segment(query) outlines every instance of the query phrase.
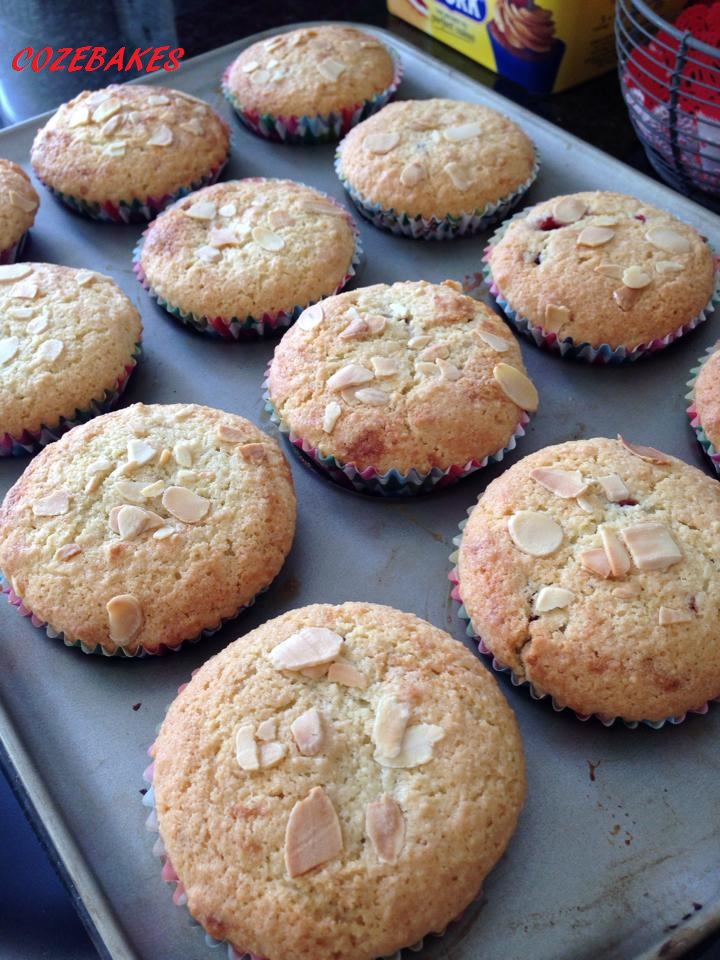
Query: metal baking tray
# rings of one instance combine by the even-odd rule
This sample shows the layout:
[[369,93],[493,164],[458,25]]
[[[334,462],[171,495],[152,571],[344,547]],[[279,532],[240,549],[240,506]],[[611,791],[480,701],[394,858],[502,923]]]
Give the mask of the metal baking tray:
[[[590,367],[557,358],[523,343],[525,361],[541,393],[541,407],[513,455],[454,487],[414,501],[385,501],[356,495],[330,483],[289,455],[297,485],[299,518],[295,547],[276,582],[254,607],[213,637],[176,655],[137,661],[87,656],[49,639],[3,601],[0,605],[0,729],[7,762],[38,819],[38,827],[61,864],[102,955],[120,960],[201,960],[212,955],[159,876],[139,799],[146,752],[167,705],[194,668],[242,633],[291,608],[314,601],[375,600],[413,612],[468,642],[449,596],[448,558],[458,523],[489,481],[515,460],[549,443],[621,432],[707,469],[685,418],[685,384],[694,361],[717,336],[715,317],[657,357],[621,367]],[[579,722],[568,712],[558,714],[500,676],[498,680],[518,716],[527,750],[529,798],[510,849],[486,882],[484,904],[438,939],[429,939],[421,955],[428,960],[643,960],[675,957],[720,923],[720,822],[717,797],[720,707],[659,731]],[[260,386],[274,341],[227,344],[192,334],[154,305],[133,277],[129,256],[142,228],[94,224],[63,210],[41,187],[42,206],[25,256],[111,273],[142,311],[145,328],[145,356],[130,382],[125,401],[198,401],[241,414],[272,431],[263,411]],[[720,222],[715,216],[382,31],[365,27],[392,44],[405,62],[402,98],[441,96],[485,102],[517,120],[539,146],[544,165],[528,201],[586,188],[621,189],[673,211],[720,245]],[[229,60],[263,33],[199,57],[164,79],[213,103],[232,123],[234,149],[226,177],[273,176],[298,179],[346,200],[332,169],[333,147],[290,147],[264,142],[242,128],[221,96],[218,79]],[[367,258],[357,281],[362,284],[405,279],[459,279],[479,269],[485,236],[440,243],[410,241],[381,232],[359,219]],[[25,164],[41,116],[0,133],[0,153]],[[0,462],[0,493],[21,475],[26,459]]]

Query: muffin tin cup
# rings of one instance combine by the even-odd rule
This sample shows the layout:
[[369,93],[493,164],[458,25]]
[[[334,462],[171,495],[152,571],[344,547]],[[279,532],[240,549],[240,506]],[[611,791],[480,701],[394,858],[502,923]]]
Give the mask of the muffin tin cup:
[[403,72],[400,60],[391,51],[394,67],[393,80],[389,86],[371,98],[330,113],[311,116],[287,116],[264,113],[243,107],[228,86],[228,79],[232,64],[224,72],[222,80],[222,90],[241,122],[259,137],[282,143],[310,145],[337,141],[346,135],[350,129],[385,106],[394,95],[402,79]]
[[330,478],[341,486],[352,489],[357,492],[385,497],[408,497],[427,493],[450,485],[481,469],[491,463],[500,463],[506,454],[515,449],[517,440],[525,435],[525,427],[529,422],[529,415],[524,412],[507,445],[494,453],[479,459],[472,459],[463,464],[457,464],[444,468],[434,468],[425,474],[413,469],[405,474],[393,468],[382,474],[374,467],[370,466],[360,469],[354,463],[345,463],[332,456],[325,456],[315,447],[294,433],[278,413],[269,396],[267,376],[270,367],[262,388],[266,411],[281,433],[285,435],[300,456],[308,459]]
[[[501,225],[490,240],[484,254],[482,277],[496,303],[514,328],[540,348],[558,354],[562,357],[594,364],[615,364],[633,362],[652,353],[660,351],[696,328],[713,312],[720,299],[720,272],[716,267],[714,288],[706,306],[693,318],[669,334],[631,348],[621,345],[615,348],[606,343],[595,346],[586,342],[578,342],[569,337],[560,339],[556,333],[550,332],[518,313],[502,295],[494,281],[488,255],[493,246],[501,239],[513,219],[528,216],[525,210]],[[465,291],[470,292],[478,287],[477,276],[465,279]]]
[[170,204],[199,189],[216,182],[229,159],[229,152],[224,160],[198,180],[171,193],[156,197],[137,198],[127,201],[113,201],[93,202],[59,191],[38,176],[39,180],[47,190],[61,202],[75,212],[91,219],[105,222],[126,224],[150,221]]
[[519,188],[496,201],[473,211],[456,215],[448,214],[440,218],[436,217],[427,218],[383,207],[361,194],[343,175],[341,169],[341,152],[339,147],[335,157],[335,171],[344,188],[361,214],[375,226],[394,234],[422,240],[446,240],[482,232],[499,221],[518,204],[537,178],[540,167],[539,155],[535,149],[533,169],[530,176]]
[[[537,700],[550,699],[554,712],[571,711],[579,721],[585,722],[592,718],[599,720],[605,727],[610,727],[617,721],[629,729],[636,729],[640,724],[658,730],[667,724],[677,725],[683,722],[689,714],[705,715],[709,709],[709,701],[704,703],[681,714],[660,720],[627,720],[621,717],[597,713],[591,714],[581,714],[551,695],[537,687],[526,679],[517,675],[512,669],[497,658],[474,627],[469,614],[462,600],[457,562],[462,538],[462,531],[468,520],[463,520],[460,525],[461,533],[452,541],[458,549],[450,555],[451,570],[447,577],[452,584],[451,597],[459,604],[458,617],[467,622],[466,633],[477,645],[479,652],[490,659],[491,665],[496,672],[509,674],[513,686],[527,688],[532,699]],[[711,702],[720,702],[719,696]],[[470,507],[468,514],[473,511]]]
[[0,265],[7,265],[15,263],[17,259],[21,256],[24,247],[28,236],[28,230],[13,244],[0,252]]
[[133,354],[112,390],[106,390],[102,398],[92,400],[88,407],[75,412],[71,418],[62,417],[56,425],[42,425],[39,430],[23,430],[19,437],[8,433],[0,433],[0,458],[14,456],[24,456],[38,452],[45,446],[57,440],[70,429],[112,409],[118,401],[124,391],[129,379],[137,364],[142,352],[141,344],[137,342]]
[[[247,316],[243,318],[207,317],[198,315],[170,303],[159,295],[151,285],[142,267],[140,260],[145,234],[140,239],[133,253],[133,269],[140,283],[164,310],[184,324],[201,334],[230,341],[236,341],[274,335],[288,328],[310,304],[296,305],[290,309],[263,313],[260,317]],[[347,214],[347,220],[353,232],[355,244],[353,255],[347,271],[335,289],[319,298],[321,300],[339,293],[357,274],[363,255],[363,250],[359,232],[351,216]],[[326,199],[347,213],[343,207],[328,195]]]
[[720,452],[715,447],[707,435],[704,429],[694,401],[694,393],[697,380],[704,365],[710,357],[718,348],[718,343],[707,348],[704,356],[699,359],[698,365],[691,370],[691,380],[686,384],[690,389],[686,397],[690,404],[687,409],[690,425],[694,432],[698,442],[710,461],[716,473],[720,474]]

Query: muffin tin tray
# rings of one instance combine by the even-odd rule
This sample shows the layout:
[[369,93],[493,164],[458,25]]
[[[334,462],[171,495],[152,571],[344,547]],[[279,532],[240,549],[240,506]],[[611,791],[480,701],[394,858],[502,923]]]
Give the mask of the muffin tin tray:
[[[121,960],[202,960],[213,955],[161,882],[140,799],[145,752],[169,702],[193,669],[241,633],[292,607],[318,601],[373,600],[414,612],[464,640],[464,628],[449,597],[448,560],[458,523],[485,485],[506,466],[543,445],[568,439],[622,433],[708,469],[686,421],[684,394],[689,370],[716,335],[716,317],[662,354],[629,366],[590,367],[562,360],[522,343],[527,366],[541,393],[541,409],[505,464],[487,469],[451,489],[414,501],[385,501],[357,496],[326,481],[289,454],[297,484],[299,519],[295,548],[276,582],[254,607],[215,636],[176,655],[138,661],[86,656],[48,638],[3,601],[0,605],[0,728],[7,765],[70,884],[102,955]],[[528,753],[528,803],[508,852],[486,883],[483,902],[439,939],[429,938],[419,958],[441,960],[613,960],[679,956],[704,933],[720,925],[720,838],[717,795],[720,706],[659,731],[579,722],[570,712],[555,713],[547,701],[535,702],[501,675],[498,681],[518,715]],[[88,267],[113,275],[141,310],[145,326],[145,356],[129,384],[126,401],[196,401],[242,414],[274,432],[264,415],[259,388],[274,342],[231,344],[205,339],[182,327],[153,304],[133,276],[129,256],[142,228],[94,224],[63,210],[41,187],[42,206],[26,252],[27,259]],[[538,145],[544,164],[529,201],[585,188],[621,189],[676,212],[720,245],[720,221],[712,214],[532,115],[383,31],[373,30],[394,46],[405,62],[401,97],[443,96],[485,102],[517,119]],[[333,147],[287,147],[261,141],[242,128],[219,93],[222,69],[253,37],[188,62],[164,80],[213,102],[233,125],[233,153],[226,177],[262,175],[296,178],[345,199],[332,170]],[[389,236],[360,221],[366,257],[358,282],[457,278],[479,271],[485,237],[429,244]],[[0,133],[0,153],[26,165],[33,134],[44,118],[37,118]],[[26,460],[0,461],[0,494],[18,478]]]

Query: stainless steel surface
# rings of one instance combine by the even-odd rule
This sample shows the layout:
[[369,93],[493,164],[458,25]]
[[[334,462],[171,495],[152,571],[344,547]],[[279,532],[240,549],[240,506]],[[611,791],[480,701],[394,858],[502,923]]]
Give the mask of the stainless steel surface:
[[[49,639],[3,602],[0,606],[0,735],[110,955],[118,960],[198,960],[212,956],[160,879],[139,797],[146,748],[176,689],[195,667],[241,633],[292,607],[317,601],[374,600],[410,610],[464,639],[447,583],[448,556],[458,523],[488,481],[517,459],[551,442],[618,432],[663,448],[706,470],[684,414],[685,383],[690,366],[716,336],[715,317],[697,331],[656,357],[628,366],[597,368],[564,361],[523,344],[524,357],[541,394],[542,405],[517,449],[501,466],[486,470],[459,485],[414,502],[386,502],[353,495],[324,480],[290,456],[300,501],[296,544],[279,578],[253,608],[215,637],[175,655],[137,662],[86,656]],[[449,960],[643,960],[673,957],[720,921],[720,842],[717,791],[720,706],[661,731],[583,724],[514,688],[501,676],[499,682],[518,715],[527,749],[529,800],[508,852],[486,883],[486,902],[473,918],[452,926],[443,939],[429,941],[421,957]],[[113,275],[143,312],[146,353],[128,388],[126,401],[199,401],[237,412],[271,429],[262,412],[260,385],[273,341],[237,345],[211,341],[189,332],[152,304],[130,271],[130,253],[141,229],[90,223],[63,210],[42,190],[42,206],[26,257],[94,268]],[[401,97],[441,95],[485,102],[517,118],[538,145],[545,164],[529,201],[588,187],[622,189],[675,211],[720,244],[720,223],[716,217],[394,39],[407,69]],[[479,269],[484,237],[429,244],[392,237],[360,222],[367,258],[358,282],[458,278]],[[257,140],[233,119],[233,157],[226,176],[269,175],[299,179],[345,199],[332,171],[332,148],[285,147]],[[183,65],[171,82],[207,99],[231,118],[218,90],[221,68],[254,37]],[[0,134],[0,153],[25,163],[37,119]],[[26,460],[0,462],[1,492],[21,473]]]

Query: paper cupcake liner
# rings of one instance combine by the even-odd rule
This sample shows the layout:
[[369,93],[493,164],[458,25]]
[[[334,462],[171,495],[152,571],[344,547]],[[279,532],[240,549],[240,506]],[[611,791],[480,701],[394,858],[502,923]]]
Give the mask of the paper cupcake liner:
[[703,367],[713,353],[719,348],[717,343],[706,349],[704,356],[699,359],[698,365],[691,370],[691,378],[686,385],[690,388],[685,398],[690,401],[687,411],[691,427],[694,431],[698,442],[709,459],[716,473],[720,474],[720,452],[716,449],[703,428],[694,400],[694,393],[697,380]]
[[105,391],[102,398],[92,400],[87,408],[77,409],[71,418],[62,417],[56,425],[42,425],[39,430],[23,430],[21,436],[15,436],[9,433],[0,433],[0,457],[23,456],[37,452],[48,444],[55,441],[72,428],[112,409],[124,391],[128,381],[137,364],[142,352],[141,343],[137,342],[131,360],[126,364],[113,389]]
[[523,411],[521,419],[506,446],[495,452],[480,459],[474,458],[463,464],[457,464],[444,468],[433,468],[427,473],[412,469],[405,474],[393,468],[383,474],[371,466],[360,469],[353,463],[345,463],[332,456],[325,456],[315,447],[295,434],[278,413],[269,396],[267,374],[263,386],[263,397],[265,401],[265,409],[272,421],[287,438],[297,452],[310,460],[333,480],[340,485],[358,492],[384,496],[401,497],[418,495],[448,486],[481,469],[491,463],[500,463],[506,454],[515,449],[517,440],[525,435],[525,427],[529,422],[529,415]]
[[[563,357],[595,364],[614,364],[632,362],[663,349],[693,330],[708,318],[720,300],[720,272],[716,267],[714,288],[707,304],[695,317],[664,337],[654,339],[631,348],[624,346],[613,347],[606,343],[594,346],[587,342],[577,342],[570,337],[560,339],[556,333],[547,331],[541,326],[534,324],[527,318],[519,314],[502,295],[494,281],[488,257],[491,248],[501,239],[513,219],[527,216],[527,211],[522,211],[502,224],[490,240],[484,254],[482,274],[489,291],[513,327],[538,347],[558,354]],[[477,287],[477,276],[466,278],[465,285],[466,292]]]
[[205,175],[192,183],[168,194],[141,199],[137,198],[130,200],[94,202],[57,190],[45,181],[35,172],[43,186],[60,201],[75,212],[92,219],[107,222],[128,224],[151,220],[167,206],[200,188],[216,182],[229,159],[229,152],[225,159]]
[[528,179],[519,187],[499,200],[472,211],[458,215],[448,214],[441,218],[433,217],[427,218],[398,211],[392,208],[385,208],[361,194],[343,175],[341,169],[341,152],[339,147],[335,156],[335,170],[344,188],[361,214],[375,226],[395,234],[426,240],[445,240],[481,232],[501,219],[518,204],[537,178],[540,167],[539,155],[535,149],[533,169]]
[[170,652],[175,653],[187,645],[192,645],[204,638],[213,636],[227,623],[232,621],[243,611],[253,605],[258,596],[268,588],[261,589],[248,603],[240,606],[233,616],[220,619],[214,627],[205,628],[195,637],[186,639],[175,645],[161,644],[157,649],[147,650],[142,647],[132,654],[119,646],[112,654],[99,644],[88,644],[79,639],[69,637],[35,614],[23,599],[18,595],[0,570],[0,593],[5,594],[9,603],[16,607],[19,614],[24,617],[28,617],[35,628],[43,629],[50,639],[61,639],[67,647],[79,648],[84,654],[135,659],[163,655]]
[[[273,335],[289,327],[310,304],[296,305],[290,309],[263,313],[259,318],[249,315],[243,318],[207,317],[201,316],[171,304],[157,293],[150,283],[141,265],[140,258],[145,237],[145,232],[141,237],[133,253],[133,269],[139,281],[145,289],[165,311],[196,331],[205,335],[230,341],[235,341]],[[355,277],[363,256],[363,249],[359,231],[352,218],[337,201],[325,194],[327,200],[347,214],[347,220],[353,232],[355,244],[353,255],[347,271],[335,289],[321,296],[318,301],[337,294]]]
[[17,259],[21,256],[28,234],[27,230],[15,243],[1,251],[0,252],[0,265],[6,265],[15,263]]
[[[617,721],[629,729],[635,729],[642,724],[657,730],[668,724],[677,725],[683,722],[689,714],[705,715],[708,711],[710,702],[720,702],[720,697],[704,703],[681,714],[660,720],[626,720],[621,717],[597,713],[591,714],[581,714],[551,695],[540,689],[525,678],[518,676],[512,669],[497,658],[474,627],[470,616],[462,600],[457,562],[462,541],[462,532],[467,522],[467,518],[459,524],[461,533],[452,540],[457,549],[450,556],[451,570],[447,577],[452,584],[451,597],[459,604],[458,617],[467,622],[466,633],[477,644],[479,652],[490,659],[492,667],[496,672],[509,674],[512,685],[518,687],[526,687],[532,699],[537,700],[550,699],[554,712],[568,710],[573,713],[578,720],[585,722],[592,718],[599,720],[606,727],[610,727]],[[470,507],[467,512],[469,517],[474,507]]]
[[353,127],[385,106],[395,93],[402,79],[403,69],[398,57],[390,50],[394,65],[393,80],[387,88],[370,98],[337,111],[311,116],[286,116],[260,112],[242,106],[227,84],[232,64],[227,67],[222,77],[222,90],[241,122],[259,137],[283,143],[310,145],[338,141]]

